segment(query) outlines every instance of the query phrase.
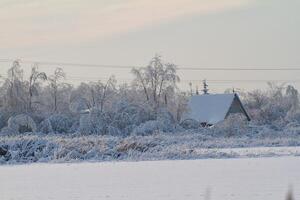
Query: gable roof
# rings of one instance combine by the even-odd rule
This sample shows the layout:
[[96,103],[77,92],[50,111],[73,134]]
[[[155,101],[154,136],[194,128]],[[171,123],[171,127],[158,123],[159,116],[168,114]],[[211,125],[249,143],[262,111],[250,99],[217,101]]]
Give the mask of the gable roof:
[[189,101],[188,104],[188,111],[184,117],[184,119],[192,119],[196,120],[200,122],[204,122],[210,124],[214,124],[223,120],[226,118],[231,107],[231,106],[235,100],[240,104],[241,108],[243,114],[245,114],[248,120],[250,119],[239,99],[237,95],[235,94],[211,94],[207,95],[200,95],[192,96]]

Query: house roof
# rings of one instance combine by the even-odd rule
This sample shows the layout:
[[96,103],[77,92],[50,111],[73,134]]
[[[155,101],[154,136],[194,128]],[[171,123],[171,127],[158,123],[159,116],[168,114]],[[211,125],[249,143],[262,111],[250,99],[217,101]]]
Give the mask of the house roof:
[[188,111],[184,117],[184,119],[192,119],[196,120],[200,122],[205,122],[210,124],[214,124],[225,119],[228,112],[235,97],[235,94],[211,94],[207,95],[200,95],[192,96],[189,101],[188,104]]

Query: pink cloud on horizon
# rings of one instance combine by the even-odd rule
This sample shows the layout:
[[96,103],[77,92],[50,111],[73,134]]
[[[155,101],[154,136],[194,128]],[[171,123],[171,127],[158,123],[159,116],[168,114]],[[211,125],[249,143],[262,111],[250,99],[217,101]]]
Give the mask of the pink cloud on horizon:
[[48,0],[42,1],[28,0],[24,1],[16,1],[7,5],[0,2],[0,22],[2,26],[0,33],[0,41],[2,48],[14,48],[39,45],[72,44],[104,39],[113,35],[120,34],[171,21],[176,19],[182,17],[200,14],[216,13],[245,6],[255,0],[166,0],[162,1],[140,0],[119,1],[114,3],[106,2],[92,1],[88,4],[84,1],[76,0],[72,1],[66,0]]

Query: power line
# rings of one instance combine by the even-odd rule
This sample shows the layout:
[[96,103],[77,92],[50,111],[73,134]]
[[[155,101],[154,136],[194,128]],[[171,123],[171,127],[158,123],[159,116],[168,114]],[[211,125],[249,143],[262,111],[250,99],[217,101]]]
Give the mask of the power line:
[[[243,67],[199,67],[180,66],[182,67],[177,67],[178,70],[183,71],[300,71],[300,66],[287,67],[277,66],[268,67],[264,66],[258,67],[251,67],[247,66]],[[119,65],[115,65],[95,64],[91,64],[60,62],[53,62],[39,61],[21,60],[17,60],[21,63],[28,64],[36,64],[40,66],[41,67],[52,67],[71,66],[75,67],[92,68],[108,68],[125,69],[129,69],[143,67],[141,66]],[[0,62],[4,63],[8,63],[16,60],[8,59],[0,59]]]
[[[277,82],[289,82],[296,83],[300,82],[300,79],[298,80],[287,79],[283,80],[242,80],[228,80],[230,79],[225,80],[219,79],[220,80],[207,79],[207,81],[211,84],[219,84],[224,83],[224,84],[243,83],[258,83]],[[76,77],[70,76],[72,77],[68,77],[65,79],[72,81],[96,81],[100,80],[101,81],[105,81],[109,79],[110,78],[103,78],[105,77],[100,78],[94,77]],[[180,80],[180,83],[199,83],[203,80],[197,79],[192,80],[190,79],[184,79]],[[134,79],[117,78],[118,81],[124,82],[128,82],[133,80]]]
[[[238,80],[230,79],[207,79],[207,81],[211,84],[219,84],[223,83],[227,84],[238,83],[257,83],[276,82],[291,82],[295,83],[296,82],[300,82],[300,79],[293,79],[295,80],[289,79],[268,79],[270,80],[265,79],[261,79],[257,80],[253,79]],[[110,79],[107,77],[83,77],[71,76],[67,76],[66,79],[66,81],[70,80],[71,81],[83,81],[81,82],[88,81],[106,81]],[[203,81],[199,79],[198,79],[183,79],[179,81],[182,83],[199,83]],[[120,82],[129,81],[133,81],[133,79],[125,78],[117,78],[117,81],[122,81]],[[0,76],[3,78],[7,78],[7,76]]]
[[[208,82],[269,82],[288,82],[292,81],[296,82],[300,82],[300,79],[256,79],[258,80],[252,79],[207,79]],[[106,77],[92,77],[74,76],[67,76],[67,79],[81,80],[85,79],[94,80],[107,80],[110,78]],[[180,82],[198,82],[196,81],[202,82],[202,80],[200,79],[181,79]],[[117,78],[118,80],[129,81],[133,80],[134,79],[126,78]]]

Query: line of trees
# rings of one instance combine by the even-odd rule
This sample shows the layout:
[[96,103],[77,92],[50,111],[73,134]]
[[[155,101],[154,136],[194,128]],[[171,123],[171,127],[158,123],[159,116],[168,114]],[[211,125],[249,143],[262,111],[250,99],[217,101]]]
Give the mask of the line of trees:
[[[157,119],[164,115],[173,123],[180,120],[181,115],[184,112],[185,96],[178,91],[177,85],[179,78],[176,73],[176,66],[171,63],[165,63],[160,56],[155,56],[146,67],[140,68],[133,68],[132,72],[135,77],[131,84],[117,85],[117,81],[113,75],[105,82],[100,80],[95,82],[82,83],[77,87],[65,82],[66,75],[62,68],[56,68],[53,74],[49,74],[39,71],[37,64],[33,65],[29,77],[25,79],[23,70],[19,61],[14,61],[5,78],[3,76],[0,88],[0,129],[9,125],[9,118],[21,115],[32,118],[34,122],[40,125],[39,129],[48,132],[57,132],[54,123],[63,124],[64,128],[61,128],[60,132],[78,131],[92,133],[105,134],[110,131],[115,132],[124,132],[128,134],[141,124],[150,121],[155,125],[159,126]],[[7,131],[18,132],[19,130],[4,129]]]
[[[29,77],[25,77],[20,62],[14,61],[6,76],[1,78],[0,87],[0,129],[2,134],[16,134],[24,132],[59,133],[98,134],[121,135],[125,136],[131,134],[144,135],[159,131],[170,132],[184,128],[196,128],[200,125],[191,125],[183,126],[180,122],[182,116],[186,109],[187,99],[190,94],[184,93],[177,88],[177,84],[180,80],[176,72],[176,65],[164,62],[160,56],[155,56],[146,67],[131,69],[135,79],[129,84],[118,85],[116,79],[113,75],[106,81],[101,81],[82,83],[76,87],[66,82],[66,75],[62,68],[56,68],[52,74],[47,74],[39,70],[37,65],[32,66]],[[261,126],[269,125],[279,130],[289,126],[295,126],[300,124],[299,92],[291,85],[278,85],[269,83],[269,90],[265,91],[257,90],[246,92],[239,92],[248,111],[252,117],[254,124]],[[223,127],[233,127],[232,122]],[[234,120],[235,125],[239,120]]]

